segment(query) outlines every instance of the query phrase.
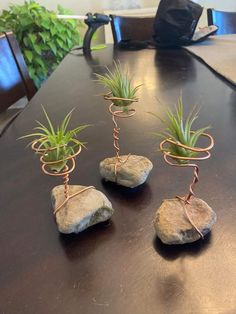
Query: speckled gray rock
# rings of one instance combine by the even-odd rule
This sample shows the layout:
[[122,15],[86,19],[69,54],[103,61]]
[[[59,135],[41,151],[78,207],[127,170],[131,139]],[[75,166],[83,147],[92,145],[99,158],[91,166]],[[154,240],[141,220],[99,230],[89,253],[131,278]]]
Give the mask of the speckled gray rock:
[[[55,216],[59,231],[66,234],[71,233],[78,233],[95,224],[108,220],[112,215],[114,211],[110,202],[104,194],[94,188],[92,188],[83,192],[72,198],[57,212]],[[52,196],[52,203],[54,208],[56,207],[64,201],[64,186],[60,185],[53,188],[51,196]],[[70,185],[69,188],[70,194],[73,194],[85,188],[85,186],[75,185]]]
[[[117,168],[117,173],[115,176],[115,169],[116,157],[107,158],[100,162],[100,174],[105,180],[115,182],[120,185],[127,187],[133,188],[142,184],[146,181],[149,174],[153,167],[152,162],[147,158],[143,156],[130,155],[127,161],[121,166]],[[122,160],[124,160],[128,157],[126,155],[121,156]]]
[[216,215],[214,211],[209,207],[207,203],[200,199],[192,197],[190,204],[184,205],[185,203],[177,198],[168,200],[164,200],[161,205],[158,209],[154,221],[154,225],[157,235],[163,243],[168,244],[181,244],[193,242],[201,238],[199,234],[189,221],[186,215],[184,210],[184,206],[186,206],[188,214],[196,226],[201,232],[205,236],[211,229],[213,225],[216,221]]

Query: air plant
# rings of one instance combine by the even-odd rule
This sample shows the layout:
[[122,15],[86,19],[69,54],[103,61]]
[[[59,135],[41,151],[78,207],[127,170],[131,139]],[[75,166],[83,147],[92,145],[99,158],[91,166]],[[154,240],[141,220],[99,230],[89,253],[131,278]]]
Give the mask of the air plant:
[[123,107],[123,111],[127,111],[127,106],[138,100],[136,95],[138,90],[142,84],[134,87],[132,83],[132,79],[129,76],[128,70],[123,70],[119,61],[117,64],[114,60],[115,69],[112,71],[106,66],[107,73],[103,75],[95,73],[98,82],[108,89],[108,92],[106,96],[110,96],[115,106]]
[[[166,128],[165,130],[159,133],[153,132],[152,134],[164,139],[164,140],[169,139],[175,143],[168,143],[168,147],[162,150],[172,155],[177,156],[189,158],[198,156],[198,152],[185,148],[175,145],[179,143],[188,147],[194,148],[196,145],[200,136],[204,134],[205,130],[209,129],[211,126],[204,127],[197,130],[191,130],[194,121],[198,118],[199,110],[195,105],[188,115],[186,119],[184,119],[184,114],[182,97],[180,96],[174,111],[166,108],[166,118],[163,118],[155,114],[151,113],[161,121]],[[179,164],[188,163],[188,160],[176,159]]]
[[90,125],[82,125],[75,128],[71,130],[67,130],[71,117],[73,110],[68,113],[63,120],[60,125],[55,129],[44,107],[42,107],[45,116],[47,121],[47,126],[36,120],[38,126],[33,128],[39,132],[32,133],[19,138],[21,139],[31,137],[35,139],[28,144],[31,145],[35,142],[37,145],[36,154],[40,154],[43,155],[43,161],[48,164],[49,168],[55,173],[59,173],[63,170],[67,163],[69,158],[75,154],[81,146],[85,147],[84,143],[80,141],[76,138],[79,133]]

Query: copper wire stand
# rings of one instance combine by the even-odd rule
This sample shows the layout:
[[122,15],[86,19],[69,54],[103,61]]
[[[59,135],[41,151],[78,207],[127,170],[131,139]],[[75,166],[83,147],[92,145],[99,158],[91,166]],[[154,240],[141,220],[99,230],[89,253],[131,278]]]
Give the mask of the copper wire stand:
[[137,98],[133,99],[119,98],[110,96],[110,94],[104,95],[104,97],[107,100],[113,101],[112,102],[109,107],[109,112],[112,116],[112,120],[114,124],[113,133],[113,146],[115,150],[116,154],[116,161],[114,165],[114,168],[115,176],[117,176],[117,171],[122,165],[126,163],[129,158],[131,154],[129,153],[127,157],[123,160],[120,156],[120,148],[119,139],[120,129],[116,120],[116,118],[129,118],[135,115],[136,111],[134,108],[130,109],[129,109],[125,112],[122,110],[116,110],[112,111],[113,107],[117,107],[114,102],[117,100],[120,100],[131,104],[133,102],[137,102],[138,100]]
[[[213,148],[214,144],[214,140],[211,135],[203,132],[202,136],[207,137],[210,141],[210,145],[205,148],[194,147],[190,147],[174,141],[170,139],[163,140],[160,144],[160,148],[164,155],[164,159],[166,163],[172,166],[181,167],[189,167],[194,168],[194,175],[192,183],[189,186],[189,193],[185,197],[175,196],[179,199],[183,201],[185,213],[188,219],[191,224],[196,230],[202,238],[204,237],[201,231],[197,227],[192,220],[188,213],[186,205],[190,203],[191,196],[195,196],[193,189],[195,185],[199,180],[199,168],[197,164],[193,163],[187,163],[190,161],[199,161],[208,159],[211,155],[209,151]],[[185,157],[173,155],[168,151],[168,148],[165,148],[165,144],[172,144],[190,151],[204,154],[200,157]],[[186,161],[187,162],[182,164],[178,163],[178,160]],[[173,164],[172,160],[176,161]]]
[[[56,147],[47,149],[43,149],[35,146],[40,145],[40,144],[43,139],[39,140],[37,140],[32,143],[31,148],[37,153],[41,154],[40,160],[42,164],[42,169],[45,174],[56,177],[63,177],[64,188],[64,192],[65,200],[53,210],[54,215],[56,215],[63,206],[72,198],[80,194],[89,189],[95,188],[93,186],[89,186],[75,193],[70,195],[69,192],[69,174],[72,173],[75,168],[75,159],[79,154],[81,151],[81,146],[79,146],[78,151],[66,158],[58,161],[49,162],[44,159],[47,154],[52,151],[57,149]],[[50,171],[50,166],[56,165],[60,163],[64,163],[65,161],[65,165],[62,171],[63,172],[58,173]],[[70,164],[70,168],[67,164],[68,161]],[[61,148],[66,145],[62,145]]]

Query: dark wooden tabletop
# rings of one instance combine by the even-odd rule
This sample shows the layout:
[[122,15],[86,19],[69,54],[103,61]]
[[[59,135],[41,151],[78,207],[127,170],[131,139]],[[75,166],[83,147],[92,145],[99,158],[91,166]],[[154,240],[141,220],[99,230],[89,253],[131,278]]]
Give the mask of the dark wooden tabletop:
[[[0,140],[0,163],[1,167],[0,184],[0,314],[7,314],[53,314],[94,314],[157,314],[183,314],[187,313],[200,314],[236,314],[236,123],[236,90],[218,77],[205,66],[184,50],[170,50],[114,51],[111,47],[93,54],[94,59],[90,61],[81,56],[68,55],[58,68]],[[161,123],[146,112],[151,111],[162,115],[163,109],[157,99],[172,106],[182,91],[186,112],[197,102],[202,106],[196,127],[211,125],[216,144],[210,160],[202,161],[200,165],[200,181],[196,188],[196,194],[207,202],[217,213],[218,220],[211,233],[205,240],[182,246],[165,246],[156,238],[152,222],[156,210],[164,199],[185,193],[192,178],[191,170],[175,169],[165,164],[157,150],[159,141],[148,133],[161,130]],[[79,156],[76,170],[71,177],[71,184],[93,185],[107,195],[116,210],[111,222],[98,225],[78,235],[60,235],[53,217],[50,199],[51,188],[62,181],[44,175],[41,171],[39,160],[26,145],[27,141],[16,141],[17,138],[32,131],[36,119],[45,122],[40,104],[43,104],[55,123],[59,122],[70,109],[75,108],[71,125],[89,123],[94,125],[82,133],[80,138],[88,142],[87,147]],[[135,83],[143,83],[139,102],[136,106],[137,114],[129,120],[121,121],[121,152],[146,155],[155,165],[145,185],[129,190],[101,180],[98,165],[103,158],[114,155],[112,143],[112,122],[107,110],[109,105],[99,96],[104,90],[94,80],[93,72],[101,73],[104,65],[112,66],[112,59],[119,59],[122,64],[128,65]]]

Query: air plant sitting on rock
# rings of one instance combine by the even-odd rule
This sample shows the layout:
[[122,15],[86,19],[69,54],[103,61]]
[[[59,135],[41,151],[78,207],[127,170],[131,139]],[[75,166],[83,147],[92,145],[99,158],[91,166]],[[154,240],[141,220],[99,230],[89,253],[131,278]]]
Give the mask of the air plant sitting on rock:
[[[160,149],[163,154],[165,162],[172,166],[183,167],[192,167],[194,170],[194,177],[192,182],[189,187],[189,193],[184,197],[177,196],[174,200],[165,200],[157,211],[156,217],[154,223],[157,234],[165,244],[177,244],[181,243],[192,242],[204,237],[205,234],[209,232],[216,219],[216,215],[210,207],[202,200],[195,197],[193,190],[194,186],[199,180],[199,170],[198,165],[194,162],[207,159],[211,156],[210,151],[214,145],[214,141],[211,135],[205,132],[210,126],[201,128],[197,130],[192,130],[192,126],[194,122],[198,117],[199,110],[194,107],[185,120],[184,115],[182,97],[180,97],[174,111],[166,108],[166,118],[159,117],[158,115],[151,113],[161,121],[166,128],[163,132],[153,134],[163,139],[160,144]],[[207,138],[211,143],[205,148],[198,147],[198,142],[201,137]],[[178,225],[182,218],[183,225]],[[169,227],[162,225],[169,222]],[[170,229],[173,230],[168,234]]]
[[104,97],[107,100],[112,101],[109,107],[109,111],[112,116],[112,120],[114,124],[113,133],[113,145],[116,153],[115,157],[104,159],[100,164],[100,172],[102,177],[106,180],[112,181],[124,186],[131,187],[135,187],[145,182],[153,166],[149,159],[143,156],[137,156],[129,154],[121,156],[120,153],[120,148],[119,139],[120,129],[115,118],[130,118],[136,113],[135,109],[129,106],[135,102],[138,102],[137,93],[141,85],[133,86],[132,80],[127,69],[125,70],[122,68],[120,62],[114,62],[114,69],[113,71],[106,67],[107,73],[103,75],[99,74],[95,74],[97,78],[98,83],[102,84],[108,90]]
[[[23,138],[33,138],[30,144],[33,150],[40,158],[43,172],[51,176],[59,176],[63,177],[64,186],[60,185],[53,188],[52,193],[52,201],[54,209],[54,213],[57,223],[59,231],[63,233],[80,232],[89,227],[95,224],[106,220],[110,218],[114,211],[110,202],[104,194],[97,190],[92,186],[69,185],[69,176],[75,168],[75,160],[84,145],[77,137],[80,132],[90,125],[82,125],[68,131],[68,127],[72,114],[72,110],[67,114],[60,125],[55,128],[48,115],[43,107],[43,111],[47,121],[47,126],[38,121],[37,122],[36,132],[20,137]],[[72,199],[73,197],[73,201],[68,201]]]

